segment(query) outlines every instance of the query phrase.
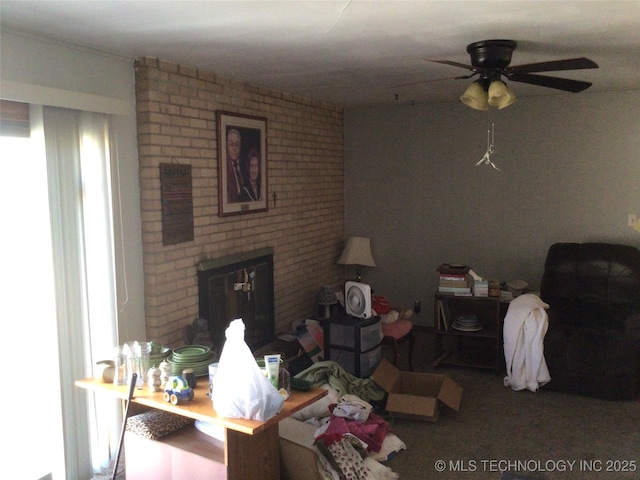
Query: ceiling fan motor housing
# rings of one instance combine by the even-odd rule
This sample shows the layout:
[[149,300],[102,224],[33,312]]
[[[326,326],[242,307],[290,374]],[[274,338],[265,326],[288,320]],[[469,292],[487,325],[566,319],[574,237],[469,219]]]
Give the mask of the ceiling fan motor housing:
[[467,46],[467,52],[470,54],[472,66],[485,69],[499,69],[506,68],[511,62],[513,51],[516,49],[517,43],[511,40],[486,40],[472,43]]

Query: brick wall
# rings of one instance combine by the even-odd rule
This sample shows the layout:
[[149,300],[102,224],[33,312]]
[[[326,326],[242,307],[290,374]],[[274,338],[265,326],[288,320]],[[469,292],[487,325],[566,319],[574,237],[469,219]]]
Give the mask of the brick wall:
[[[216,258],[269,246],[274,248],[275,315],[277,332],[289,331],[291,322],[315,314],[316,297],[322,285],[341,285],[344,271],[335,263],[344,245],[343,112],[341,108],[221,77],[215,74],[151,58],[141,58],[136,63],[136,88],[144,262],[146,327],[147,339],[175,347],[183,344],[181,329],[198,316],[198,301],[196,265],[200,260]],[[267,118],[268,185],[269,199],[268,211],[225,217],[218,216],[218,187],[216,109]],[[160,196],[159,163],[191,164],[194,202],[194,240],[163,247]],[[275,192],[278,196],[275,206],[270,196]]]

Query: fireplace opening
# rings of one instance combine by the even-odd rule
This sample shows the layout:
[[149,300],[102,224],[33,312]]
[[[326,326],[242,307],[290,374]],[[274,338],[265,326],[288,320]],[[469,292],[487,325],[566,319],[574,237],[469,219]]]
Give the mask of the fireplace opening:
[[266,248],[250,252],[217,259],[201,261],[197,265],[199,301],[199,316],[207,321],[212,344],[220,355],[225,339],[225,331],[231,321],[241,317],[245,325],[245,341],[252,351],[272,342],[275,338],[273,267],[273,248]]

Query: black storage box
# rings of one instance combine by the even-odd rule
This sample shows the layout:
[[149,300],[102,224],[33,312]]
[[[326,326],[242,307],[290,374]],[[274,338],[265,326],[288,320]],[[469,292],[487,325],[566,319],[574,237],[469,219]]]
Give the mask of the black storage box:
[[369,377],[381,361],[381,345],[383,337],[381,329],[381,320],[378,315],[367,319],[359,318],[340,313],[323,322],[325,345],[325,359],[335,361],[348,372],[361,378]]

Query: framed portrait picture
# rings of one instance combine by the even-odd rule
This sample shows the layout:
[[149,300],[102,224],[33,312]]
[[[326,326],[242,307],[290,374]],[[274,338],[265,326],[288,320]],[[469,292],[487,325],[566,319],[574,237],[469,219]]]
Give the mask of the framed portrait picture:
[[264,211],[268,210],[267,193],[267,118],[239,114],[216,110],[217,129],[219,196],[219,216],[225,216]]

